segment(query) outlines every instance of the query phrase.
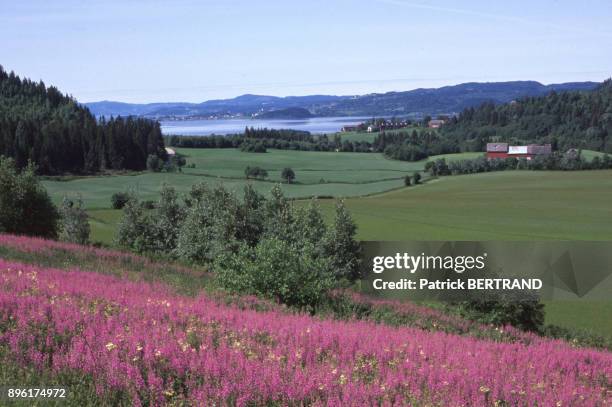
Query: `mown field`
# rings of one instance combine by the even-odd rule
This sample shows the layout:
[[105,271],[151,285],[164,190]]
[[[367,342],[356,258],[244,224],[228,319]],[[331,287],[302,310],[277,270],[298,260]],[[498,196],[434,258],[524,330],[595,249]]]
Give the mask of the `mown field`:
[[[358,237],[363,240],[575,240],[612,240],[612,213],[609,206],[612,201],[612,170],[597,171],[556,172],[534,171],[513,171],[443,177],[424,184],[370,197],[347,199],[347,205],[359,225]],[[321,201],[323,208],[330,212],[333,207],[333,202]]]
[[[228,189],[240,191],[248,181],[260,192],[267,193],[274,183],[281,182],[281,170],[286,167],[291,167],[296,173],[295,182],[290,185],[284,184],[283,189],[288,197],[332,196],[337,197],[359,196],[379,193],[402,187],[404,176],[422,170],[427,160],[412,162],[404,162],[385,159],[381,154],[359,153],[312,152],[278,150],[271,150],[267,153],[248,153],[233,149],[178,149],[178,152],[186,156],[188,164],[195,164],[195,168],[184,168],[182,173],[145,173],[92,177],[83,177],[59,181],[51,179],[43,182],[56,202],[60,202],[64,195],[73,196],[80,194],[89,209],[110,208],[110,196],[114,193],[132,189],[144,200],[155,200],[163,183],[172,184],[179,192],[185,192],[196,182],[207,182],[211,184],[223,183]],[[267,170],[269,174],[267,181],[245,180],[244,170],[248,166],[258,166]],[[450,159],[461,159],[477,157],[480,153],[466,153],[446,156]]]
[[[358,238],[362,240],[605,240],[612,239],[612,218],[609,204],[612,200],[612,171],[552,172],[513,171],[446,177],[429,181],[425,184],[401,189],[373,196],[347,199],[347,205],[358,225]],[[91,210],[93,239],[109,243],[112,239],[116,223],[121,215],[119,210]],[[108,207],[110,193],[117,190],[108,185],[108,195],[98,197],[99,207]],[[320,205],[329,216],[333,210],[333,200],[321,200]],[[146,197],[155,198],[156,187]],[[259,183],[269,188],[271,183]]]

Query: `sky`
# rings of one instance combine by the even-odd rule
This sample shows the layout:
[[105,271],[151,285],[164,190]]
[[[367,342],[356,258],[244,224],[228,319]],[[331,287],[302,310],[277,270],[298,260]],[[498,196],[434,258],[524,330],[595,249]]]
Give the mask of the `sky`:
[[445,86],[466,82],[536,80],[546,84],[573,81],[601,81],[612,75],[612,1],[569,1],[532,0],[528,1],[360,0],[199,0],[150,1],[142,0],[0,0],[0,64],[20,75],[52,85],[84,102],[111,100],[135,103],[162,102],[198,102],[250,93],[282,96],[316,94],[349,95]]

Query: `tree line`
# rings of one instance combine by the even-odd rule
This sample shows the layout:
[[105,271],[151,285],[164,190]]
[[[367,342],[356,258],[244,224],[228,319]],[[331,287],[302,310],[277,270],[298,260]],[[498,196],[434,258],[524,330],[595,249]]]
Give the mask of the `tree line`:
[[456,175],[496,171],[517,170],[544,170],[553,171],[557,170],[564,171],[589,170],[612,169],[612,158],[607,153],[602,157],[596,156],[590,161],[586,160],[579,151],[571,150],[565,153],[554,152],[550,155],[536,156],[531,159],[510,157],[506,158],[487,159],[485,156],[472,159],[459,160],[447,162],[445,159],[440,159],[426,163],[425,170],[433,176]]
[[436,131],[424,131],[418,132],[414,130],[407,131],[381,132],[375,139],[372,146],[373,151],[382,152],[388,158],[405,161],[418,161],[433,155],[447,154],[459,152],[459,147],[443,137]]
[[227,135],[195,136],[181,136],[175,135],[166,137],[166,143],[172,147],[185,148],[238,148],[242,151],[249,152],[266,152],[268,148],[285,150],[308,151],[365,152],[383,153],[389,158],[408,161],[416,161],[434,155],[458,152],[457,146],[443,139],[436,131],[397,130],[380,132],[372,142],[343,140],[340,134],[334,134],[331,138],[326,134],[314,135],[309,132],[289,129],[256,129],[247,127],[244,133]]
[[342,141],[341,136],[337,134],[330,138],[327,134],[314,135],[307,131],[287,129],[272,129],[247,127],[243,133],[226,135],[194,136],[182,136],[174,135],[165,137],[166,143],[170,146],[180,148],[239,148],[243,151],[250,152],[264,152],[269,148],[273,149],[303,151],[331,151],[354,152],[372,152],[372,144],[368,142],[354,142],[347,140]]
[[109,170],[145,170],[148,156],[154,155],[163,160],[167,159],[160,127],[158,122],[145,119],[121,117],[97,120],[86,107],[81,105],[72,97],[62,94],[55,86],[47,87],[42,81],[36,82],[18,76],[12,72],[8,73],[0,65],[0,154],[14,158],[17,168],[25,168],[30,161],[36,164],[38,173],[48,175],[67,173],[83,174]]

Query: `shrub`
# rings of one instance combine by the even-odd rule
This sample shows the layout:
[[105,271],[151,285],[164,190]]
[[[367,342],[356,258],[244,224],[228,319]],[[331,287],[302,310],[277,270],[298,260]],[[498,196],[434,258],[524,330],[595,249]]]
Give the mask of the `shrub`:
[[161,191],[159,200],[156,206],[154,214],[155,223],[154,224],[156,251],[166,252],[170,252],[175,249],[181,224],[183,220],[185,212],[178,200],[178,195],[173,187],[164,184]]
[[411,184],[411,177],[408,175],[407,174],[404,178],[404,185],[406,186],[410,186]]
[[75,202],[65,197],[64,197],[60,211],[62,223],[62,231],[60,235],[61,240],[73,243],[81,244],[85,244],[89,243],[90,227],[88,220],[88,215],[84,208],[83,202],[80,196]]
[[125,192],[117,192],[119,193],[114,193],[111,197],[111,205],[113,209],[123,209],[123,208],[129,199],[129,193]]
[[510,294],[486,295],[479,294],[473,296],[471,299],[454,304],[461,315],[472,320],[487,324],[491,324],[499,326],[510,325],[523,330],[537,332],[541,331],[544,325],[544,306],[535,295],[531,297],[515,298]]
[[612,351],[612,338],[602,336],[588,331],[557,326],[555,325],[546,325],[540,332],[543,336],[558,339],[562,339],[578,346],[590,347]]
[[306,243],[303,248],[299,249],[282,240],[275,238],[262,240],[254,249],[243,244],[237,254],[222,253],[215,262],[214,269],[220,284],[227,289],[234,292],[247,293],[269,298],[288,305],[313,311],[322,303],[325,295],[334,285],[334,280],[329,259],[320,256],[314,246]]
[[264,179],[268,177],[268,174],[266,170],[257,166],[253,167],[247,166],[245,170],[245,175],[247,179],[253,178],[258,179]]
[[415,185],[420,184],[421,176],[422,175],[418,172],[415,172],[413,176],[414,183]]
[[185,219],[180,230],[177,242],[176,255],[180,258],[197,263],[211,262],[215,257],[226,250],[230,250],[235,240],[235,230],[236,214],[238,205],[235,196],[219,186],[211,190],[204,184],[198,184],[192,188],[190,204],[186,211]]
[[152,253],[170,255],[176,247],[179,231],[184,215],[184,208],[178,201],[178,196],[174,188],[167,185],[163,185],[159,200],[155,206],[155,210],[151,212],[132,194],[123,210],[123,214],[119,226],[116,239],[117,244],[140,253]]
[[53,204],[48,194],[35,175],[35,166],[31,163],[19,173],[16,168],[14,159],[0,157],[0,232],[53,238],[57,237],[60,225],[60,216],[58,210]]
[[147,170],[153,172],[160,172],[164,166],[164,162],[156,155],[152,154],[148,156],[146,163]]
[[122,247],[128,248],[133,251],[140,253],[150,252],[153,247],[151,240],[153,233],[150,219],[142,206],[136,197],[131,195],[128,201],[124,207],[122,216],[118,226],[117,233],[115,239],[116,244]]
[[145,201],[141,201],[140,204],[141,205],[143,209],[150,210],[152,210],[156,208],[156,202],[152,200],[143,200]]

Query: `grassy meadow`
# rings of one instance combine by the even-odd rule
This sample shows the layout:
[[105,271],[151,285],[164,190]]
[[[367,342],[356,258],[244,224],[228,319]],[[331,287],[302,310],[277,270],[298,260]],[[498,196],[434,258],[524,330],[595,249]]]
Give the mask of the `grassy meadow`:
[[[81,195],[87,207],[91,209],[104,209],[110,207],[110,198],[113,193],[133,189],[143,200],[156,200],[160,189],[164,182],[173,186],[180,192],[186,192],[196,182],[221,183],[229,189],[240,191],[248,181],[260,192],[268,193],[274,183],[281,182],[281,170],[286,167],[291,167],[296,172],[296,179],[292,185],[283,184],[283,188],[286,195],[293,198],[304,198],[313,196],[340,197],[360,196],[380,193],[402,187],[404,175],[411,175],[416,171],[422,171],[427,160],[416,162],[405,162],[386,159],[380,154],[362,153],[308,152],[303,151],[271,150],[266,153],[250,153],[232,149],[176,149],[187,158],[187,164],[194,164],[196,168],[184,168],[182,173],[153,173],[147,172],[124,175],[113,175],[93,177],[80,177],[67,180],[46,179],[43,183],[52,196],[55,202],[60,202],[64,195],[70,196]],[[269,175],[266,181],[245,180],[244,171],[247,166],[258,166],[267,170]],[[461,159],[477,157],[480,153],[453,154],[449,159]]]
[[[422,185],[409,187],[367,197],[348,198],[346,202],[358,226],[358,239],[365,240],[607,240],[612,239],[612,218],[608,204],[612,201],[612,170],[599,171],[553,172],[514,171],[455,176],[432,180]],[[110,243],[121,212],[108,209],[90,210],[93,239]],[[333,200],[321,200],[320,204],[327,215],[331,216],[333,209]],[[107,201],[100,204],[110,206]]]
[[[612,170],[566,172],[514,171],[443,177],[418,186],[369,197],[347,199],[347,205],[359,225],[358,237],[363,240],[606,240],[612,239],[612,218],[610,210],[612,199]],[[333,202],[323,201],[321,205],[331,213]]]
[[[361,142],[365,141],[369,142],[373,142],[380,132],[376,131],[377,132],[355,131],[349,132],[342,132],[338,133],[341,137],[342,141]],[[437,131],[437,130],[425,127],[412,126],[404,128],[392,130],[388,130],[387,133],[402,132],[409,132],[416,131],[420,133],[424,131]]]

